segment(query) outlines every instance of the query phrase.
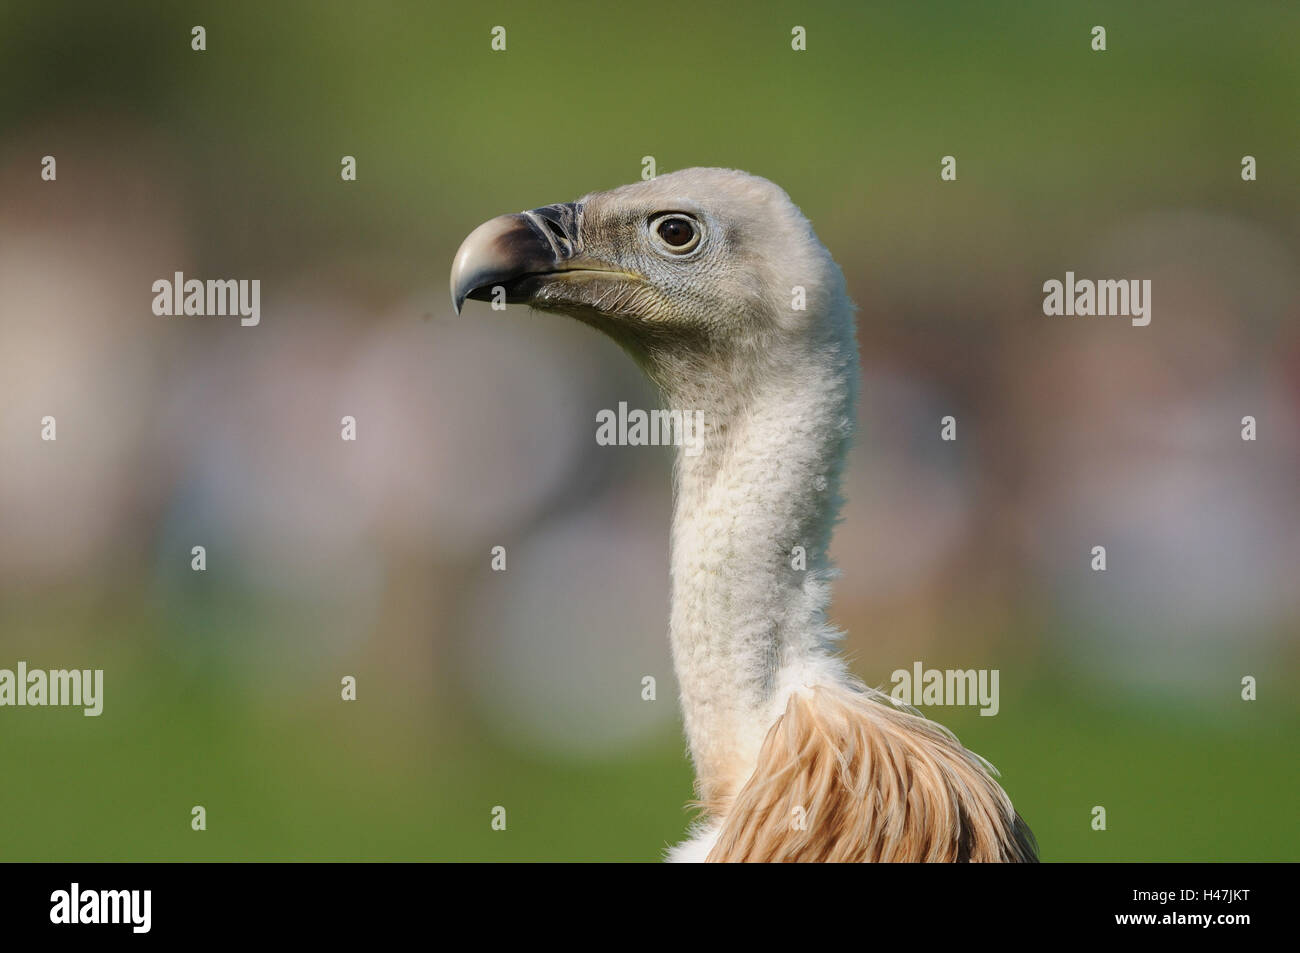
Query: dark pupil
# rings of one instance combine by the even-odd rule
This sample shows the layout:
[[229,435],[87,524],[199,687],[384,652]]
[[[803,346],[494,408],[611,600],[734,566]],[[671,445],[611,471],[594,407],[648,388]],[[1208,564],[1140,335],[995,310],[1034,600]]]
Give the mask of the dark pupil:
[[694,235],[693,226],[681,219],[670,219],[663,222],[658,228],[658,232],[665,242],[672,246],[679,247],[688,243]]

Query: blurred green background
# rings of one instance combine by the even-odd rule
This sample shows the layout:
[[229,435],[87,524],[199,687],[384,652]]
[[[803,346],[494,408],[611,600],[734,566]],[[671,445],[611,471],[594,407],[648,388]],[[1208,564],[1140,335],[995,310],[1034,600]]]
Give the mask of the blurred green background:
[[[928,711],[995,764],[1048,860],[1298,860],[1300,468],[1300,149],[1300,8],[1292,3],[697,4],[171,3],[0,5],[0,667],[104,668],[105,714],[88,719],[75,709],[0,709],[0,860],[312,859],[653,860],[686,830],[691,785],[666,647],[670,457],[658,449],[596,447],[595,411],[654,398],[615,346],[557,317],[449,308],[445,280],[457,244],[480,220],[636,180],[648,155],[662,172],[699,164],[745,168],[784,186],[844,268],[858,306],[865,378],[861,438],[848,477],[834,613],[859,676],[886,689],[895,668],[999,668],[999,716],[946,707]],[[1153,321],[1043,317],[1041,284],[1065,274],[1153,279]],[[262,323],[153,316],[151,282],[179,270],[189,277],[260,278]],[[959,419],[957,445],[937,441],[943,414]],[[1089,572],[1089,550],[1107,545],[1109,572]],[[339,441],[341,415],[358,417],[358,442]],[[358,701],[339,701],[340,677],[357,676]],[[58,442],[39,440],[43,415],[58,417]],[[1258,442],[1239,439],[1244,414],[1259,418]],[[957,157],[958,181],[939,181],[943,155]],[[341,156],[357,157],[357,182],[340,181]],[[1258,701],[1239,699],[1243,675],[1259,679]],[[40,181],[42,156],[57,157],[58,181]],[[208,830],[190,831],[191,806],[207,808]],[[208,547],[208,571],[190,571],[195,544]],[[793,25],[807,27],[807,52],[789,49]],[[1259,181],[1240,179],[1245,154],[1258,158]],[[190,50],[192,25],[207,28],[207,51]],[[1106,52],[1089,49],[1094,24],[1108,29]],[[507,51],[489,50],[494,25],[507,27]],[[495,545],[509,552],[505,574],[488,567]],[[1090,829],[1093,805],[1107,808],[1108,830]],[[657,700],[641,700],[642,676],[658,679]],[[490,830],[495,805],[507,808],[507,831]]]

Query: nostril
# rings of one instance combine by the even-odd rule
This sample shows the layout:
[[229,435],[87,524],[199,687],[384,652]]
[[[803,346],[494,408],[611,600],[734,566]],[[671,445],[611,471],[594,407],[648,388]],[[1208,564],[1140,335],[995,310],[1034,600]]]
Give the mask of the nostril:
[[579,206],[572,204],[556,204],[537,208],[524,213],[552,247],[553,252],[562,259],[571,258],[577,253]]
[[572,253],[572,245],[570,240],[558,223],[544,217],[543,221],[546,227],[554,238],[559,248],[567,255]]

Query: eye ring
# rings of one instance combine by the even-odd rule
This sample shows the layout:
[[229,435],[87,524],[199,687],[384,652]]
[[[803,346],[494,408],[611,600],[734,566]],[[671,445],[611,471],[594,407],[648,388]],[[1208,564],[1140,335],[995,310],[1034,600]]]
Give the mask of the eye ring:
[[679,256],[691,253],[700,245],[702,238],[702,230],[698,222],[689,215],[677,211],[658,214],[649,221],[650,234],[661,249],[673,255]]

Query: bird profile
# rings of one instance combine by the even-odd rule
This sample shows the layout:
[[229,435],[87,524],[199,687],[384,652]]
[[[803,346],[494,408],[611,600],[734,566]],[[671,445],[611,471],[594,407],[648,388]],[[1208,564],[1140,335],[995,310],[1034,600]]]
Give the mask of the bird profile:
[[835,647],[841,635],[826,620],[832,569],[828,554],[846,455],[853,437],[859,376],[854,310],[840,269],[785,191],[763,178],[732,170],[696,168],[487,221],[465,238],[451,266],[451,294],[458,313],[466,299],[504,300],[573,316],[614,338],[657,386],[666,408],[696,415],[704,431],[694,453],[677,452],[675,465],[669,636],[702,815],[685,842],[669,851],[668,860],[686,861],[1035,861],[1037,847],[986,761],[964,748],[950,732],[853,677]]

